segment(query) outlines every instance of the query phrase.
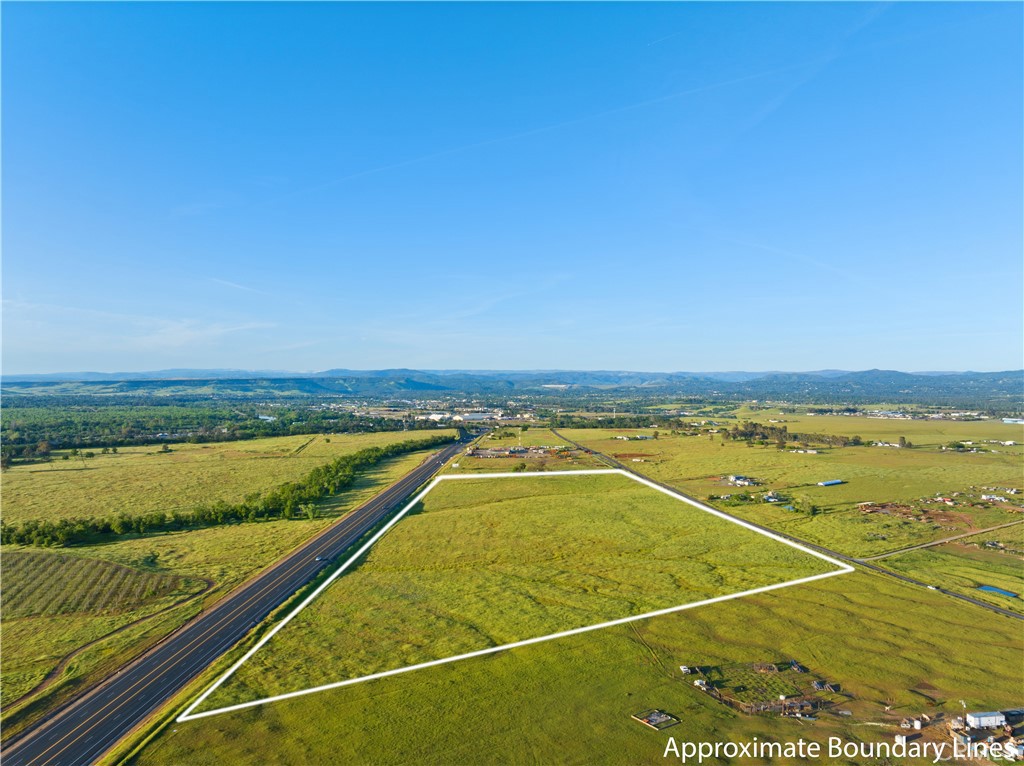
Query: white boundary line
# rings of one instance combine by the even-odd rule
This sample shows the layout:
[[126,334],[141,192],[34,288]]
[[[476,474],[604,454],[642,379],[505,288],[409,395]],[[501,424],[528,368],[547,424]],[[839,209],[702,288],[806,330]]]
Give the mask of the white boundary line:
[[[838,560],[735,518],[622,469],[589,469],[579,470],[529,473],[483,473],[449,474],[436,477],[397,514],[301,603],[262,638],[177,717],[176,722],[184,722],[291,698],[480,656],[641,620],[822,579],[855,571],[852,567]],[[356,561],[441,481],[466,479],[538,478],[586,475],[615,475],[622,475],[706,512],[802,551],[837,566],[834,571],[668,608],[462,654],[351,679],[269,697],[194,714],[191,713],[275,635]]]

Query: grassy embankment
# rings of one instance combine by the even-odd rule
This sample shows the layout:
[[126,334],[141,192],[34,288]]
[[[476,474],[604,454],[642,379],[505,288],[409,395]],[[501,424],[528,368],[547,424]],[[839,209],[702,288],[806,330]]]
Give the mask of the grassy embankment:
[[[197,614],[200,610],[412,469],[427,453],[421,452],[392,458],[361,475],[350,490],[320,502],[314,520],[273,521],[133,537],[115,542],[42,552],[36,548],[4,547],[3,659],[2,670],[5,735],[13,732],[85,683],[99,677]],[[75,487],[52,513],[76,514],[101,507],[95,501],[110,490],[112,504],[129,509],[137,496],[150,509],[160,509],[160,499],[177,508],[206,497],[237,501],[254,489],[272,487],[284,480],[298,479],[318,464],[361,449],[415,438],[415,434],[390,433],[326,437],[294,437],[218,445],[189,445],[172,454],[179,462],[149,463],[145,453],[124,461],[120,455],[102,456],[101,467],[113,474]],[[155,576],[178,577],[179,589],[136,599],[92,600],[86,609],[46,613],[31,610],[31,601],[7,592],[12,560],[16,551],[27,551],[55,573],[67,558],[83,564],[65,567],[76,576],[61,579],[62,589],[70,594],[91,588],[85,573],[106,561],[128,569],[124,579],[138,581]],[[4,492],[5,514],[19,515],[18,501],[56,496],[59,476],[44,475],[32,496],[26,488],[12,501]],[[166,484],[163,494],[146,494],[146,482],[159,479],[165,469],[175,476],[190,476],[175,495]],[[151,616],[208,586],[204,579],[213,583],[203,595],[155,616]],[[63,662],[67,662],[54,682],[30,694]],[[140,624],[125,628],[142,617],[149,617]]]

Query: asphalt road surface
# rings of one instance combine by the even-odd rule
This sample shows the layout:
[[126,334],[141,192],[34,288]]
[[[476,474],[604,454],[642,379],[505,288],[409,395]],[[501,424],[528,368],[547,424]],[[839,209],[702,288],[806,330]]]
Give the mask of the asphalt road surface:
[[267,569],[93,689],[16,737],[0,754],[4,766],[82,766],[93,763],[244,636],[265,617],[316,576],[319,571],[397,509],[472,438],[468,438],[442,449],[399,481]]
[[[972,597],[951,591],[883,568],[863,559],[854,558],[836,551],[795,537],[775,529],[758,524],[747,519],[742,519],[717,508],[718,512],[764,531],[769,532],[832,557],[914,585],[933,590],[1013,619],[1024,620],[1024,615],[990,604]],[[577,448],[593,454],[613,466],[634,474],[676,493],[684,496],[696,503],[703,505],[702,501],[685,494],[675,487],[659,482],[635,470],[607,455],[590,449],[568,438],[552,429],[552,433]]]

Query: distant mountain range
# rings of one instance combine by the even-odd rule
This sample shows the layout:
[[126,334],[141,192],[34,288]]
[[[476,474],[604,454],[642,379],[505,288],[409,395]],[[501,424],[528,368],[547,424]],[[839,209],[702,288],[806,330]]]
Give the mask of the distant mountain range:
[[785,372],[669,372],[541,370],[513,371],[387,369],[367,371],[335,369],[311,373],[272,371],[174,369],[131,373],[61,373],[30,375],[4,375],[0,381],[5,396],[44,395],[106,395],[199,397],[308,396],[414,397],[452,395],[502,396],[515,394],[588,395],[610,392],[664,396],[709,396],[733,399],[783,399],[793,401],[850,402],[919,402],[985,405],[1019,408],[1024,397],[1024,370],[997,372],[903,372],[890,370]]
[[983,373],[949,371],[937,372],[930,371],[906,373],[893,371],[873,370],[859,372],[835,369],[801,372],[775,371],[665,372],[610,371],[530,370],[416,370],[403,368],[376,370],[357,370],[338,368],[317,372],[301,372],[277,370],[209,369],[174,368],[154,371],[104,373],[91,371],[30,374],[5,374],[0,379],[4,383],[24,382],[89,381],[125,381],[286,379],[349,378],[386,378],[428,376],[440,378],[463,377],[475,377],[488,379],[533,380],[550,378],[559,382],[573,383],[595,380],[607,382],[630,380],[701,379],[742,382],[776,376],[798,376],[810,379],[831,378],[854,375],[958,376],[1023,374],[1019,371]]

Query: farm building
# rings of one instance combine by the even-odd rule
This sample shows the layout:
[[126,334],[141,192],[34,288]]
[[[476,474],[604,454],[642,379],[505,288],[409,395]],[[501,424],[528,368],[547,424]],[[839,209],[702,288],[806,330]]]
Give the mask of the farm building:
[[844,484],[845,482],[842,480],[835,479],[837,480],[829,480],[816,483],[819,486],[832,486]]
[[729,475],[727,478],[728,482],[737,486],[756,486],[759,482],[755,479],[741,475]]
[[968,713],[966,716],[966,722],[968,727],[977,729],[1002,727],[1006,725],[1006,720],[1005,715],[999,712],[980,712],[978,713]]

